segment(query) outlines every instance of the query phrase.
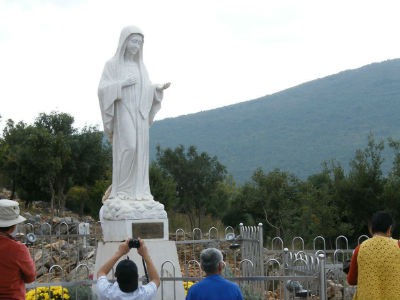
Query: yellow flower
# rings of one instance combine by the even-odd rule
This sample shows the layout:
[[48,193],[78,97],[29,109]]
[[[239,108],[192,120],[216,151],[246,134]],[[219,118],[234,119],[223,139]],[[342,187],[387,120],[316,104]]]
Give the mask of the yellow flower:
[[190,288],[195,282],[189,281],[185,282],[183,282],[184,290],[186,296],[187,294],[187,293]]
[[69,296],[68,289],[61,286],[52,286],[50,287],[38,287],[35,289],[29,290],[26,294],[25,300],[59,300],[66,299],[66,300],[70,298]]

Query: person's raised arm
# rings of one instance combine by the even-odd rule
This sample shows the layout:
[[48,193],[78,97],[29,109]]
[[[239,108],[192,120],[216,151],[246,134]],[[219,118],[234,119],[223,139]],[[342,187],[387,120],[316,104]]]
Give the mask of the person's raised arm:
[[149,275],[149,280],[154,282],[158,288],[160,284],[160,278],[156,269],[152,261],[148,252],[148,250],[143,240],[139,239],[140,245],[140,246],[137,250],[138,254],[143,258],[147,266],[147,270]]
[[97,278],[108,274],[115,264],[123,255],[127,254],[130,250],[129,246],[128,245],[128,240],[125,241],[125,242],[119,245],[118,249],[110,259],[106,261],[102,267],[101,266],[99,270],[97,273]]

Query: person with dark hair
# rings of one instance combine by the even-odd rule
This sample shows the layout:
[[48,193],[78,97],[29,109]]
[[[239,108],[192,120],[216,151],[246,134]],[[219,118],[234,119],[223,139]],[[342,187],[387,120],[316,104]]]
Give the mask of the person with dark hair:
[[138,269],[136,264],[128,258],[122,260],[117,264],[115,272],[116,282],[112,283],[109,282],[106,276],[121,257],[129,253],[130,249],[128,240],[121,244],[115,253],[99,270],[97,274],[97,290],[100,300],[121,300],[125,299],[134,300],[150,300],[154,297],[160,284],[160,279],[155,267],[151,259],[146,246],[143,240],[139,239],[139,246],[137,249],[138,254],[142,257],[147,267],[150,283],[138,287]]
[[392,238],[391,235],[393,224],[393,220],[390,214],[383,211],[381,211],[374,214],[371,221],[370,228],[372,238],[367,239],[355,248],[351,260],[347,280],[350,285],[358,285],[355,293],[353,299],[369,300],[393,300],[400,299],[400,242]]
[[26,289],[25,288],[25,283],[30,283],[34,281],[36,276],[36,270],[34,262],[26,245],[14,239],[17,224],[24,222],[26,219],[20,215],[20,211],[18,202],[6,199],[1,199],[0,202],[0,299],[15,300],[25,300]]
[[186,300],[243,300],[243,296],[238,285],[226,279],[221,276],[222,270],[224,266],[223,257],[221,251],[215,248],[209,248],[203,250],[200,255],[200,263],[201,267],[206,274],[206,278],[190,287],[187,295]]

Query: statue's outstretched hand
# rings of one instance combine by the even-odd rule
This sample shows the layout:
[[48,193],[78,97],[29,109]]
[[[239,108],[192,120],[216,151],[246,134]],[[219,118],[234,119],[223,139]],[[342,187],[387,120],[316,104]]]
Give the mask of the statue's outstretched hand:
[[158,91],[162,91],[168,88],[170,88],[168,87],[172,84],[170,82],[166,82],[168,83],[165,83],[162,85],[158,87],[157,88]]

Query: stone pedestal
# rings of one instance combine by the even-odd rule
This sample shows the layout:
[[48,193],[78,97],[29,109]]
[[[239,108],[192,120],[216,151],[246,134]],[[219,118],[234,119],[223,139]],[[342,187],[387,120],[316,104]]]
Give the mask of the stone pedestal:
[[117,199],[109,199],[104,202],[99,214],[103,233],[103,240],[106,242],[122,241],[131,238],[139,238],[151,240],[168,240],[169,236],[168,221],[167,214],[162,204],[154,200],[140,201],[133,201]]
[[147,240],[169,240],[168,219],[142,219],[138,220],[132,219],[127,219],[125,220],[101,220],[101,224],[103,233],[103,240],[106,242],[120,242],[125,240],[129,238],[133,238],[135,239],[139,238]]
[[[95,270],[95,274],[94,278],[97,279],[97,272],[102,265],[116,252],[121,242],[131,238],[137,239],[139,237],[144,240],[149,251],[150,256],[161,278],[162,277],[168,277],[181,278],[182,276],[175,241],[169,241],[169,232],[167,215],[162,204],[154,200],[140,201],[133,201],[117,199],[109,199],[104,201],[100,213],[100,218],[103,234],[103,240],[98,243],[96,254]],[[185,300],[183,284],[182,280],[161,280],[161,284],[157,293],[156,299],[168,299]],[[145,275],[142,259],[138,254],[136,249],[131,249],[128,255],[130,259],[136,263],[139,273],[139,279]],[[113,269],[108,275],[109,280],[114,280],[115,265]],[[143,283],[140,279],[139,285]],[[127,258],[125,256],[120,259]]]

